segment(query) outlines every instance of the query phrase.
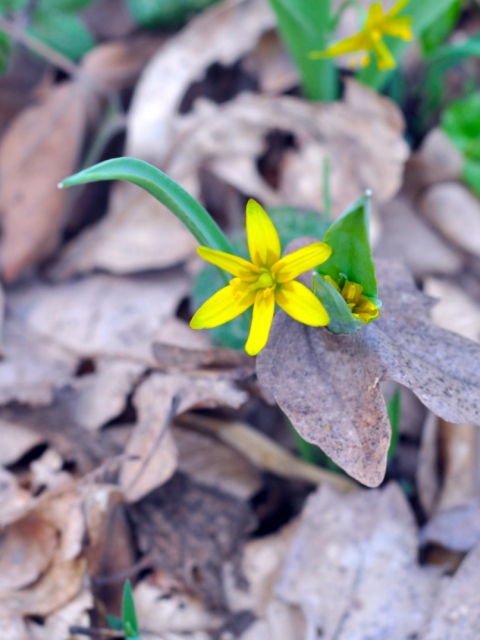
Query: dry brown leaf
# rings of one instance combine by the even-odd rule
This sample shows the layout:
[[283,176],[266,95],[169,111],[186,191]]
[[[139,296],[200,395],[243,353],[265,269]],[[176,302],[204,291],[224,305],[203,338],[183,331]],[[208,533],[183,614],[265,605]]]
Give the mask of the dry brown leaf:
[[0,465],[7,466],[12,464],[17,461],[27,453],[31,449],[42,442],[42,436],[23,425],[0,418]]
[[428,617],[438,584],[439,573],[417,566],[417,532],[413,514],[401,490],[392,484],[382,491],[352,493],[346,496],[341,496],[324,486],[309,498],[302,514],[277,590],[278,595],[287,602],[301,606],[307,625],[305,637],[312,638],[320,636],[326,640],[362,640],[368,638],[399,640],[415,636],[423,627]]
[[50,640],[64,638],[71,640],[75,640],[80,639],[80,635],[72,635],[70,631],[71,627],[78,626],[89,628],[90,622],[89,610],[93,609],[94,604],[92,594],[87,590],[83,590],[76,598],[60,609],[48,616],[40,625],[34,621],[28,621],[28,628],[30,640]]
[[276,31],[269,31],[262,36],[254,50],[242,60],[242,68],[258,80],[261,93],[268,93],[281,94],[298,84],[298,73],[292,60]]
[[153,352],[157,362],[157,368],[165,371],[180,372],[190,372],[194,370],[211,369],[218,369],[230,374],[238,379],[245,378],[254,373],[254,359],[243,352],[231,349],[210,347],[206,349],[183,348],[172,344],[156,343],[153,347]]
[[459,251],[452,247],[440,236],[433,231],[415,211],[407,199],[399,197],[386,204],[382,208],[382,234],[375,252],[378,257],[400,259],[404,261],[415,276],[421,278],[433,274],[448,274],[460,271],[465,261],[465,257]]
[[31,514],[21,520],[11,524],[3,529],[0,542],[0,610],[1,608],[1,598],[10,593],[34,583],[45,571],[52,561],[57,545],[57,535],[54,526],[39,515]]
[[166,157],[170,153],[175,135],[175,123],[183,96],[192,82],[201,78],[212,63],[233,64],[254,47],[263,33],[275,26],[275,19],[267,3],[262,0],[229,0],[203,13],[194,19],[176,37],[172,38],[150,62],[137,85],[129,116],[127,144],[127,154],[155,163],[163,163]]
[[242,500],[249,500],[261,489],[261,476],[257,469],[242,456],[212,437],[184,428],[174,427],[172,431],[179,455],[178,469],[189,476],[198,484],[214,488],[221,487],[224,492]]
[[177,453],[175,443],[167,428],[176,415],[196,407],[230,406],[236,408],[242,405],[248,398],[246,393],[238,389],[227,379],[215,373],[198,376],[188,376],[184,374],[173,374],[153,373],[137,388],[133,401],[139,415],[139,421],[132,434],[126,448],[126,458],[121,467],[120,474],[120,484],[128,501],[137,501],[153,489],[167,481],[173,474],[177,466]]
[[238,559],[242,545],[248,532],[255,526],[255,520],[248,504],[223,493],[220,488],[213,489],[195,484],[183,474],[177,473],[169,482],[148,495],[144,500],[128,508],[134,523],[136,538],[140,551],[148,556],[149,564],[181,586],[182,590],[201,598],[204,604],[213,610],[222,611],[225,605],[225,596],[222,585],[222,568],[226,561]]
[[8,616],[0,615],[0,635],[3,640],[31,640],[25,621],[19,616]]
[[57,553],[48,571],[32,586],[21,590],[0,594],[0,609],[4,614],[13,616],[32,615],[48,616],[49,614],[70,602],[80,592],[85,573],[86,564],[84,559],[80,558],[64,562]]
[[189,292],[189,281],[181,272],[171,272],[166,275],[119,278],[99,274],[86,279],[69,282],[56,286],[33,284],[11,294],[9,299],[12,316],[23,321],[30,330],[43,337],[84,358],[93,358],[100,356],[123,358],[138,362],[155,363],[150,349],[153,342],[164,341],[163,328],[174,313],[179,302]]
[[3,358],[0,362],[0,405],[15,401],[33,406],[46,405],[52,402],[55,390],[67,384],[76,368],[78,358],[67,350],[56,344],[55,339],[39,335],[27,327],[21,318],[12,319],[8,318],[4,331],[5,347],[3,353]]
[[58,182],[74,170],[83,139],[87,113],[88,93],[84,86],[71,82],[53,88],[45,100],[38,105],[26,108],[11,123],[0,144],[0,205],[3,232],[1,248],[1,266],[4,279],[10,282],[27,266],[47,256],[57,244],[65,208],[65,193],[57,189]]
[[305,625],[301,614],[296,607],[293,607],[279,600],[275,599],[270,602],[266,609],[264,618],[254,621],[250,627],[240,636],[241,640],[303,640],[305,637]]
[[379,319],[353,335],[333,335],[326,329],[317,329],[300,325],[281,311],[276,315],[268,345],[257,358],[257,371],[261,385],[269,390],[303,437],[319,446],[340,466],[355,478],[369,486],[377,486],[384,477],[390,433],[390,427],[379,383],[386,379],[394,380],[411,389],[427,407],[445,419],[454,422],[480,423],[480,349],[476,344],[433,325],[427,317],[431,301],[417,290],[408,272],[401,264],[377,261],[377,273],[380,296],[384,303]]
[[444,580],[441,591],[437,598],[431,619],[423,632],[419,635],[419,640],[477,640],[480,635],[480,611],[478,605],[478,594],[480,590],[480,574],[478,570],[480,559],[480,545],[477,545],[469,554],[462,563],[460,567],[452,578]]
[[478,240],[480,236],[480,201],[463,185],[453,182],[446,182],[430,187],[419,202],[419,208],[430,223],[454,245],[477,256],[480,256],[480,244]]
[[463,336],[471,340],[480,342],[480,306],[460,288],[449,282],[433,278],[427,278],[424,284],[424,290],[426,294],[439,300],[432,310],[431,315],[432,320],[439,326]]

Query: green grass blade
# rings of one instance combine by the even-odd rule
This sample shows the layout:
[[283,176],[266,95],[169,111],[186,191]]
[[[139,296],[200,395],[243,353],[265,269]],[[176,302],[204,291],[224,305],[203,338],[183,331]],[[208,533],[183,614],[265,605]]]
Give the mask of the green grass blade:
[[99,181],[110,180],[124,180],[137,185],[149,193],[165,206],[184,223],[201,245],[225,252],[232,253],[231,245],[224,234],[206,210],[186,191],[167,175],[153,166],[141,160],[126,157],[109,160],[96,165],[67,178],[60,183],[59,187],[67,187]]
[[129,579],[125,582],[122,599],[122,622],[126,640],[136,640],[140,638],[135,605],[131,585]]

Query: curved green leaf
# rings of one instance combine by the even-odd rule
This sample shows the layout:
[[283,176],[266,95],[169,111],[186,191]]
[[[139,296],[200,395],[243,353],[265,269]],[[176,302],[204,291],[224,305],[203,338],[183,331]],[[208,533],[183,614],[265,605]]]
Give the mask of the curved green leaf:
[[364,324],[361,320],[353,316],[346,302],[342,296],[331,283],[326,280],[319,273],[314,273],[313,280],[313,290],[325,307],[330,317],[330,321],[328,328],[331,332],[337,334],[342,333],[349,334],[356,333]]
[[164,173],[148,163],[141,160],[126,157],[109,160],[96,165],[67,178],[60,183],[59,187],[68,187],[97,181],[110,180],[124,180],[137,185],[145,190],[163,204],[184,223],[201,245],[229,253],[233,252],[230,244],[226,237],[207,211],[186,191],[177,183]]

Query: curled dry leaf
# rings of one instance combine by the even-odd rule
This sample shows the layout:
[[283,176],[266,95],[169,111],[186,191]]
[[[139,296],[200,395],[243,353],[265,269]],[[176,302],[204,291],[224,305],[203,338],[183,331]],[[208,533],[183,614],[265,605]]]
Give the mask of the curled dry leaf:
[[126,458],[121,467],[120,474],[120,484],[128,501],[137,501],[153,489],[167,481],[173,474],[177,466],[177,452],[175,443],[168,429],[175,416],[192,408],[226,406],[238,408],[249,398],[246,393],[236,388],[230,380],[214,372],[200,376],[180,374],[153,373],[137,388],[133,401],[139,416],[139,422],[135,427],[126,448]]
[[379,292],[383,305],[380,318],[353,335],[333,335],[326,329],[311,328],[297,323],[281,311],[275,317],[269,342],[257,359],[257,371],[261,385],[269,390],[303,437],[319,446],[340,466],[356,479],[369,486],[377,486],[384,477],[390,434],[390,427],[379,382],[390,378],[411,389],[428,408],[450,422],[480,424],[480,348],[473,342],[435,326],[428,317],[431,300],[419,292],[405,267],[399,264],[379,261],[377,265]]
[[454,245],[477,256],[480,256],[480,245],[478,241],[480,234],[480,202],[464,185],[453,182],[446,182],[430,187],[419,202],[419,208],[430,223]]
[[419,633],[428,618],[438,584],[439,574],[417,565],[417,532],[413,514],[401,490],[393,484],[381,491],[352,493],[346,496],[339,495],[325,485],[309,498],[303,512],[276,591],[284,601],[301,606],[307,625],[306,637],[321,637],[327,640],[362,640],[366,638],[390,638],[394,640],[404,640]]
[[480,543],[469,553],[453,577],[444,580],[441,591],[437,598],[431,619],[423,633],[419,636],[420,640],[470,640],[477,640],[480,634],[480,614],[478,606],[478,594],[480,590],[480,573],[478,569],[480,561]]

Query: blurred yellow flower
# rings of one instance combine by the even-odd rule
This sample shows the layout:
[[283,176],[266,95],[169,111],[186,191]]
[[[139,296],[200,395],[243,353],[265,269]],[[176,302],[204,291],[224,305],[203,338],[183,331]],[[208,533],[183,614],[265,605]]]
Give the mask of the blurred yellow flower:
[[328,275],[323,277],[330,282],[342,296],[354,317],[361,320],[365,325],[379,316],[379,310],[376,305],[362,294],[363,287],[355,282],[345,281],[342,288]]
[[411,26],[412,19],[408,16],[397,17],[404,7],[408,4],[409,0],[399,0],[388,12],[384,14],[381,2],[374,2],[369,8],[365,25],[360,32],[333,45],[325,50],[311,53],[310,57],[314,59],[328,58],[361,51],[366,52],[362,59],[362,65],[367,66],[370,62],[371,52],[375,56],[378,68],[382,70],[395,68],[397,63],[383,40],[383,36],[387,35],[405,40],[411,40],[413,36]]
[[245,349],[249,355],[257,355],[266,345],[273,318],[276,303],[287,313],[296,320],[310,326],[326,326],[330,321],[328,314],[320,301],[310,289],[294,279],[299,275],[326,261],[331,255],[331,247],[322,242],[317,242],[296,251],[282,258],[280,241],[276,229],[264,209],[255,200],[249,200],[246,211],[247,239],[251,262],[234,255],[205,247],[199,247],[197,251],[202,258],[235,276],[228,285],[209,298],[198,310],[192,318],[190,326],[195,329],[212,328],[225,323],[240,315],[253,305],[253,316],[249,334]]

